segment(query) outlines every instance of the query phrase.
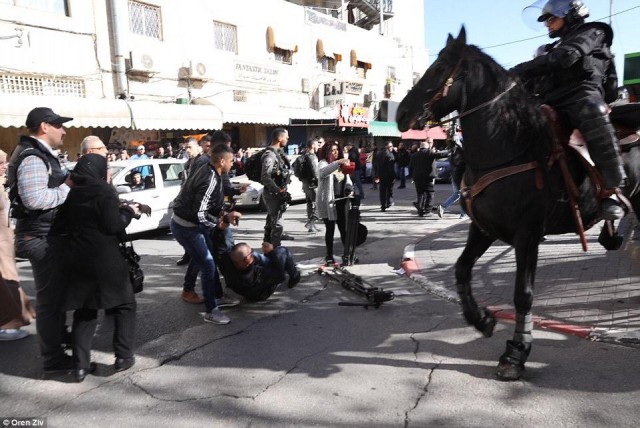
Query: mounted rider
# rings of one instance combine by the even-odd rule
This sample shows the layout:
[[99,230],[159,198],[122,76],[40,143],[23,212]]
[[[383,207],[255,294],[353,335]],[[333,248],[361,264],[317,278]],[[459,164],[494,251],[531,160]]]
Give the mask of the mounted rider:
[[[597,22],[585,23],[590,12],[580,0],[540,0],[525,9],[524,13],[534,10],[542,10],[536,21],[545,23],[551,37],[560,40],[545,46],[546,53],[516,66],[511,70],[524,82],[536,80],[535,89],[543,102],[555,108],[573,129],[579,129],[586,140],[589,152],[602,177],[608,194],[624,186],[626,179],[620,156],[614,129],[609,119],[607,102],[613,102],[617,96],[617,78],[610,48],[613,40],[613,31],[609,25]],[[624,216],[624,211],[616,197],[612,196],[601,201],[602,216],[608,220],[618,220]]]

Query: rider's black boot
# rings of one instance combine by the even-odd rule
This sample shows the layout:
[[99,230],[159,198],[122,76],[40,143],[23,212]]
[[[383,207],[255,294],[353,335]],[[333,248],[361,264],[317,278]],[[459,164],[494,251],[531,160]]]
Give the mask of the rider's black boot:
[[[605,103],[590,103],[585,105],[580,114],[581,124],[580,129],[587,143],[588,149],[596,167],[602,175],[605,189],[612,190],[621,188],[627,180],[620,157],[614,130],[607,113]],[[601,200],[601,213],[603,218],[607,220],[619,220],[626,214],[615,196]]]

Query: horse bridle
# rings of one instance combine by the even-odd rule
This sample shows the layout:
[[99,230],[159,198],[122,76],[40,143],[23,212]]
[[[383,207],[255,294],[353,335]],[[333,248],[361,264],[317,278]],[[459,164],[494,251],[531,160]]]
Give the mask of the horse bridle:
[[443,98],[446,98],[452,85],[458,80],[462,79],[462,75],[456,78],[455,77],[461,67],[464,56],[464,49],[459,60],[449,76],[445,81],[443,85],[428,101],[423,104],[423,110],[420,116],[415,120],[420,123],[425,122],[430,113],[431,107],[438,101]]
[[[455,81],[463,79],[464,75],[460,73],[460,76],[455,77],[461,68],[464,55],[464,49],[461,54],[460,58],[449,77],[445,81],[441,89],[434,94],[431,99],[423,104],[423,112],[417,119],[418,123],[426,120],[430,112],[430,108],[438,101],[443,98],[447,97],[449,90]],[[466,99],[463,86],[463,104],[461,113],[451,118],[441,121],[435,122],[439,126],[456,120],[469,115],[497,101],[517,85],[517,81],[512,81],[508,88],[491,99],[482,103],[466,111],[463,110],[466,106]]]

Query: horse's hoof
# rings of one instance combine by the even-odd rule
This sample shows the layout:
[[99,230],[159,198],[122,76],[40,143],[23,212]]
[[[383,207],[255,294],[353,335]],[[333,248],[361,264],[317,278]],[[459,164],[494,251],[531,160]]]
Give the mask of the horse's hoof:
[[603,232],[599,235],[598,241],[602,247],[609,251],[615,251],[619,249],[622,245],[624,237],[616,233],[612,236],[607,235]]
[[495,326],[497,322],[496,318],[493,313],[491,313],[487,308],[482,308],[482,316],[479,320],[474,323],[475,328],[482,333],[484,337],[491,337],[494,331]]
[[514,381],[520,379],[525,369],[524,364],[514,364],[510,362],[505,361],[498,364],[496,373],[499,379],[505,381]]

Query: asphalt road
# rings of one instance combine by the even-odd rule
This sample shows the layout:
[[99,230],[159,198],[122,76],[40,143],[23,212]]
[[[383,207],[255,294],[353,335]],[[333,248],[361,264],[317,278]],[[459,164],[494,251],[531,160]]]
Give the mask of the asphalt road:
[[[411,204],[415,195],[412,187],[396,191],[396,207],[380,214],[376,196],[367,184],[367,198],[361,212],[370,232],[367,243],[357,251],[361,262],[351,269],[374,285],[396,292],[396,299],[376,309],[337,306],[339,301],[362,302],[364,298],[313,272],[324,252],[323,234],[309,234],[303,229],[304,205],[294,205],[285,214],[287,232],[295,236],[295,241],[286,242],[298,261],[309,267],[297,288],[279,290],[268,302],[245,304],[227,311],[233,322],[225,326],[202,323],[201,307],[182,302],[179,297],[184,269],[174,264],[183,252],[167,232],[147,235],[135,242],[135,249],[142,254],[146,277],[145,291],[138,295],[137,366],[126,372],[114,374],[108,326],[101,322],[94,345],[93,359],[99,364],[99,372],[79,385],[64,377],[41,381],[36,337],[0,344],[0,417],[43,417],[50,427],[208,426],[225,427],[319,426],[326,427],[444,427],[524,426],[545,427],[637,427],[640,414],[640,361],[637,348],[592,342],[566,335],[536,329],[534,346],[523,378],[515,382],[498,382],[494,368],[513,327],[500,321],[493,337],[487,340],[464,323],[458,306],[430,293],[416,283],[392,271],[399,267],[404,247],[460,221],[457,216],[418,218]],[[262,237],[264,213],[246,211],[235,238],[258,246]],[[25,288],[33,295],[28,264],[19,264]],[[449,185],[438,185],[438,202],[449,196]],[[336,254],[341,249],[336,238]]]

